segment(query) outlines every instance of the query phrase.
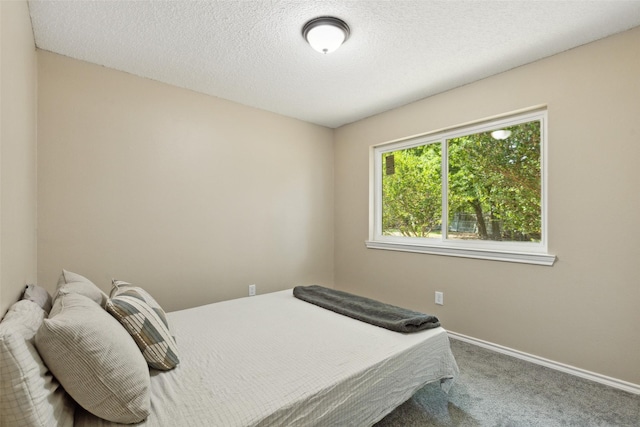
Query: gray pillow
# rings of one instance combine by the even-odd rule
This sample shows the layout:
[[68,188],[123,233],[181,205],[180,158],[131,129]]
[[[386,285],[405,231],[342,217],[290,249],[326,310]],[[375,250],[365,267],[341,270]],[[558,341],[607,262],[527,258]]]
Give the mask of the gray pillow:
[[28,300],[34,302],[44,310],[48,314],[52,307],[52,298],[46,289],[34,284],[28,284],[25,290],[23,295],[23,299]]
[[119,323],[91,299],[76,293],[62,293],[56,299],[49,317],[38,330],[35,340],[37,348],[48,367],[73,399],[85,409],[100,418],[119,423],[134,423],[142,421],[148,416],[150,409],[150,379],[147,365],[134,341]]

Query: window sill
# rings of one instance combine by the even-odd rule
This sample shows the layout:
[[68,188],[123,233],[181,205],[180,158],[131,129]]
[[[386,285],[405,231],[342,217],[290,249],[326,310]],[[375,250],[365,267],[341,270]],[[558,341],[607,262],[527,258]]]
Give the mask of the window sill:
[[384,242],[367,240],[365,243],[367,248],[429,254],[459,257],[490,260],[499,261],[521,263],[548,266],[553,266],[557,256],[544,253],[528,253],[494,250],[453,247],[422,245],[392,242]]

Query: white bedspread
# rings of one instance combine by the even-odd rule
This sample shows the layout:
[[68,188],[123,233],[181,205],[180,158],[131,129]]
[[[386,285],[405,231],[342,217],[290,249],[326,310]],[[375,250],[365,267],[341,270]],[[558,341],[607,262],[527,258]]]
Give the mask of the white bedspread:
[[[364,426],[373,424],[411,396],[426,383],[441,380],[446,391],[458,371],[445,329],[437,328],[413,334],[397,333],[342,316],[297,299],[289,290],[228,301],[167,314],[180,350],[180,366],[169,372],[151,371],[151,416],[141,425],[150,426]],[[79,409],[76,414],[76,426],[114,426]]]

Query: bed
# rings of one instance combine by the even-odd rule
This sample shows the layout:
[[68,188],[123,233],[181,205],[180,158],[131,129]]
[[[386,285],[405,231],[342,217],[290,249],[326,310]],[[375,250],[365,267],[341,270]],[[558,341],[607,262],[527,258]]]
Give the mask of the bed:
[[[227,301],[170,313],[166,315],[179,348],[180,362],[174,369],[164,371],[150,369],[150,413],[140,426],[364,426],[374,424],[428,383],[438,381],[447,392],[459,370],[451,352],[446,331],[441,327],[409,334],[398,333],[343,316],[295,298],[290,290]],[[98,418],[77,405],[74,411],[74,425],[79,427],[122,425]]]

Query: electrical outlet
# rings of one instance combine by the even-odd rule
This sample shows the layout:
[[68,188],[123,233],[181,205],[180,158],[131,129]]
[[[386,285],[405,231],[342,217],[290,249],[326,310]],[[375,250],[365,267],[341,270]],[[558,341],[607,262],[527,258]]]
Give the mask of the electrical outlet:
[[251,284],[250,286],[249,284],[249,296],[255,296],[256,294],[256,286],[255,284]]
[[436,291],[435,294],[435,303],[439,305],[444,305],[443,296],[443,292]]

